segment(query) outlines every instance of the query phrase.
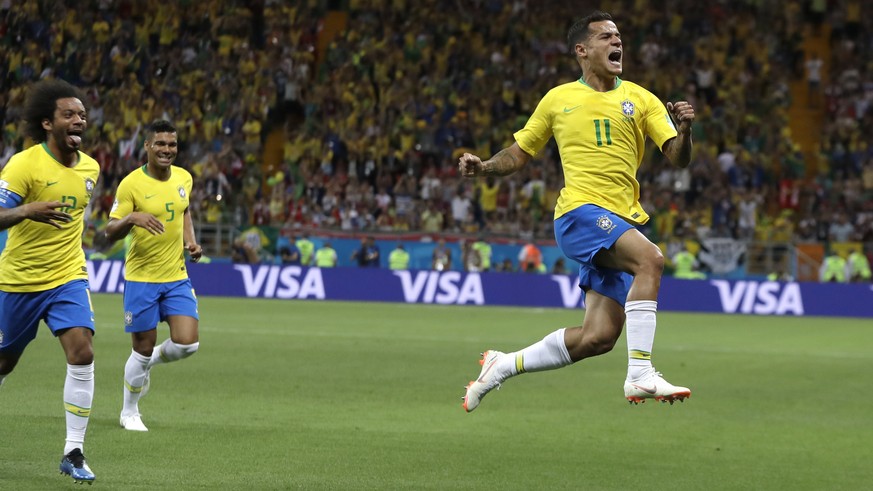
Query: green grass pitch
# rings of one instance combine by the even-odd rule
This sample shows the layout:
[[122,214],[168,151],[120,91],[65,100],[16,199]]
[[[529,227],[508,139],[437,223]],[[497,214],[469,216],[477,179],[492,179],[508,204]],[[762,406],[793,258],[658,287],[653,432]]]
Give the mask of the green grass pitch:
[[[462,386],[479,372],[478,353],[487,348],[513,350],[530,344],[557,328],[580,324],[583,312],[566,310],[201,298],[201,349],[192,359],[153,369],[151,393],[140,402],[149,433],[131,433],[118,428],[123,367],[130,350],[129,336],[123,332],[120,295],[94,295],[98,334],[96,338],[96,392],[85,452],[97,477],[94,489],[520,489],[690,489],[864,489],[873,481],[873,393],[870,375],[873,322],[855,319],[791,318],[661,313],[654,353],[655,366],[673,383],[691,386],[694,396],[683,404],[628,405],[621,390],[627,361],[623,336],[612,353],[561,370],[517,376],[489,395],[475,412],[467,415],[461,407]],[[64,372],[62,349],[44,326],[0,392],[0,489],[67,489],[73,481],[56,473],[64,436],[61,394]],[[161,324],[159,340],[167,336],[166,324]]]

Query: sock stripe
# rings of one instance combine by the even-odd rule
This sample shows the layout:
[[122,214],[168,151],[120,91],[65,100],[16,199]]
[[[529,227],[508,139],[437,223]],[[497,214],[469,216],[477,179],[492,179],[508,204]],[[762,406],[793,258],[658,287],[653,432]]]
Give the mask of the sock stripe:
[[143,388],[142,386],[138,387],[135,387],[131,386],[125,379],[124,384],[124,385],[126,389],[133,393],[138,393],[142,392]]
[[66,411],[76,416],[83,417],[89,417],[91,412],[91,408],[85,408],[66,402],[65,401],[64,406]]
[[631,349],[633,350],[629,350],[629,359],[646,360],[651,360],[651,353],[646,351]]
[[517,353],[515,358],[516,370],[518,374],[524,373],[524,368],[523,357],[524,359],[523,353],[519,352],[520,353]]

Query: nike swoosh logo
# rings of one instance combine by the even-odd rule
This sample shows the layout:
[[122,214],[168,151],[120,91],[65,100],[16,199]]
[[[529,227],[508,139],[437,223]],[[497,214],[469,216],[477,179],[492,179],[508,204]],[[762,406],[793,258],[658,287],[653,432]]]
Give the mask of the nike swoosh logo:
[[487,375],[494,366],[496,363],[496,359],[495,359],[480,376],[477,381],[481,383],[485,383],[484,382],[483,378]]
[[155,194],[151,194],[153,195],[145,195],[145,199],[149,199],[157,195]]
[[654,386],[651,389],[646,387],[641,386],[636,384],[630,384],[637,388],[641,390],[650,394],[655,394],[658,387]]
[[48,187],[56,184],[60,181],[55,181],[53,182],[48,182],[46,183],[46,187]]
[[578,108],[582,106],[580,105],[578,105],[571,108],[567,108],[566,105],[563,110],[564,113],[569,113]]

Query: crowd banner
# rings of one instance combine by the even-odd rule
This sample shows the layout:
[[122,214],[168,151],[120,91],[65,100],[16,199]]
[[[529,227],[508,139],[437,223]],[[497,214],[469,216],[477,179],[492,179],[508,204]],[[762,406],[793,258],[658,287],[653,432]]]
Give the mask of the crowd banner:
[[737,269],[740,265],[740,261],[746,253],[747,246],[744,242],[729,238],[706,238],[701,243],[701,249],[698,255],[698,260],[702,263],[708,266],[710,271],[717,274],[724,274],[729,273]]
[[[525,273],[474,273],[421,270],[398,271],[368,268],[313,268],[267,264],[188,264],[189,273],[197,295],[260,298],[392,302],[430,304],[489,305],[558,308],[584,308],[584,299],[575,276]],[[873,287],[869,284],[822,284],[818,283],[712,279],[706,280],[680,280],[668,277],[662,279],[658,310],[671,311],[750,314],[756,315],[873,317]],[[90,289],[95,293],[123,293],[123,263],[119,261],[88,261]]]

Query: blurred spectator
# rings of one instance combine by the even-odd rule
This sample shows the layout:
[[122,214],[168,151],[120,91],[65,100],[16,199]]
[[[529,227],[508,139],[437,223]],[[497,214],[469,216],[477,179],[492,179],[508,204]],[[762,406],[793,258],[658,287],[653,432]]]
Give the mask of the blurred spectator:
[[822,77],[821,73],[824,63],[815,51],[805,63],[808,94],[807,103],[809,108],[818,107],[821,94],[821,83]]
[[380,267],[380,252],[378,246],[376,245],[373,237],[369,236],[361,239],[361,247],[354,251],[351,257],[351,261],[356,261],[360,267]]
[[478,186],[480,190],[479,194],[480,198],[481,208],[484,214],[485,221],[492,224],[496,219],[496,213],[498,206],[498,195],[500,184],[495,177],[489,176],[480,182]]
[[395,248],[389,255],[389,269],[394,270],[405,270],[409,269],[410,255],[405,249],[402,243],[398,243]]
[[452,226],[455,231],[459,231],[463,230],[463,225],[468,219],[468,217],[472,217],[472,204],[463,185],[458,185],[456,193],[454,197],[451,201],[451,210]]
[[852,240],[854,232],[855,232],[854,227],[850,221],[849,223],[848,216],[844,213],[839,213],[836,217],[835,221],[831,223],[828,232],[830,240],[834,242],[847,242]]
[[479,265],[480,271],[488,271],[491,269],[492,251],[492,247],[486,240],[485,235],[480,234],[477,241],[472,244],[472,249],[477,252],[479,259]]
[[260,262],[260,259],[257,251],[242,237],[238,237],[233,243],[232,249],[231,258],[234,263],[252,264],[256,264]]
[[542,261],[542,253],[536,245],[532,243],[528,243],[521,248],[518,258],[520,271],[532,273],[538,273],[545,272],[545,267]]
[[820,282],[830,282],[845,283],[848,281],[847,274],[847,262],[843,257],[833,251],[832,253],[826,256],[822,264],[820,272]]
[[853,282],[871,282],[871,270],[868,258],[867,257],[860,248],[853,248],[848,257],[847,264],[849,272],[849,279]]
[[331,268],[337,265],[338,258],[336,252],[332,247],[330,242],[325,242],[322,247],[317,250],[315,254],[315,266],[321,268]]
[[314,255],[315,247],[313,242],[309,238],[308,234],[304,233],[301,238],[295,241],[292,234],[291,241],[297,248],[300,252],[300,260],[302,265],[307,266],[312,265],[314,261]]
[[282,265],[301,265],[301,255],[299,250],[295,244],[292,241],[289,245],[285,246],[280,249],[280,257]]
[[432,258],[432,269],[438,271],[450,270],[452,263],[452,251],[447,246],[444,239],[440,238],[437,243],[433,251]]
[[444,219],[442,212],[438,210],[435,203],[432,199],[427,202],[427,209],[421,214],[421,230],[425,232],[439,232],[443,229]]
[[464,270],[468,272],[477,272],[481,271],[481,259],[478,251],[473,248],[471,242],[464,242],[462,246],[462,259]]
[[698,270],[699,263],[695,255],[689,251],[683,245],[682,249],[671,258],[674,269],[673,277],[680,279],[705,279],[706,275]]
[[564,258],[560,257],[555,260],[552,268],[551,273],[556,274],[564,275],[569,274],[569,272],[566,267]]
[[757,224],[758,208],[763,200],[760,194],[749,192],[738,192],[738,202],[736,206],[738,215],[737,222],[737,238],[745,240],[749,240],[753,239]]

